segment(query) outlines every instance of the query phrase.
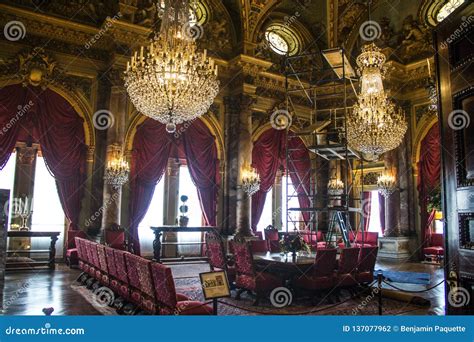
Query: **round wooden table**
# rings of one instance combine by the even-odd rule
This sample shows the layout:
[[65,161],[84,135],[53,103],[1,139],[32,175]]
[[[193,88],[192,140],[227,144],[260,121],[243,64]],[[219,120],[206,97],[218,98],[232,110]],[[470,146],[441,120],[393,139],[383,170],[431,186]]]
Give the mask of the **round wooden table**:
[[316,253],[298,253],[294,258],[291,253],[286,254],[266,252],[268,253],[254,253],[253,257],[255,265],[257,271],[264,271],[277,274],[288,281],[295,276],[300,276],[307,272],[310,267],[314,264]]

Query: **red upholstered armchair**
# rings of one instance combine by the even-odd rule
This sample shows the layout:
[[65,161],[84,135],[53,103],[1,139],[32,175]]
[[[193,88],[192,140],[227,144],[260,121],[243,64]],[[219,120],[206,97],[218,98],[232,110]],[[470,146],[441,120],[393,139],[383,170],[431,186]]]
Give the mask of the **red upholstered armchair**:
[[326,248],[326,244],[324,234],[322,231],[318,231],[302,230],[304,231],[300,231],[301,236],[302,236],[304,241],[313,249],[324,248]]
[[269,251],[274,253],[276,252],[280,252],[280,246],[279,242],[280,238],[279,237],[279,233],[277,229],[270,225],[264,229],[264,235],[268,245],[268,249]]
[[361,231],[359,231],[356,236],[354,247],[378,247],[378,233],[376,232],[365,232],[365,237]]
[[209,306],[199,301],[194,301],[183,295],[176,293],[175,285],[171,269],[164,265],[157,263],[152,263],[151,267],[156,299],[159,309],[159,313],[163,315],[213,315],[213,309]]
[[357,269],[356,279],[359,284],[367,284],[371,283],[374,279],[373,274],[375,266],[378,251],[378,247],[361,247],[360,251]]
[[268,246],[267,241],[263,240],[252,240],[250,241],[249,242],[251,247],[252,253],[264,253],[268,252]]
[[81,238],[86,238],[86,233],[81,230],[68,230],[67,233],[67,246],[65,258],[65,261],[67,265],[72,268],[76,268],[79,264],[77,247],[75,239],[76,237]]
[[225,253],[224,245],[221,237],[217,231],[206,232],[205,238],[207,255],[211,269],[218,271],[222,270],[226,271],[226,272],[230,286],[233,287],[234,285],[236,272],[235,271],[235,267],[231,267],[228,263]]
[[358,285],[356,278],[356,272],[358,263],[358,259],[360,251],[360,248],[356,247],[351,247],[349,248],[342,248],[340,252],[340,256],[338,266],[336,273],[336,278],[337,287],[350,287]]
[[121,231],[105,230],[105,244],[115,249],[124,250],[126,250],[125,239],[125,232]]
[[231,242],[233,246],[235,260],[236,274],[236,286],[239,290],[236,295],[236,299],[240,299],[240,295],[246,290],[256,293],[257,297],[253,305],[257,305],[262,297],[268,294],[277,287],[283,286],[283,281],[277,276],[267,272],[256,272],[254,266],[252,253],[249,244],[245,241],[237,241],[235,240]]
[[442,234],[431,234],[429,240],[428,247],[424,248],[423,251],[424,255],[427,260],[434,260],[439,263],[443,257],[444,255],[444,235]]
[[294,279],[294,283],[295,287],[314,292],[333,288],[336,285],[334,272],[336,268],[336,261],[337,249],[319,249],[317,251],[315,261],[310,270],[304,274]]

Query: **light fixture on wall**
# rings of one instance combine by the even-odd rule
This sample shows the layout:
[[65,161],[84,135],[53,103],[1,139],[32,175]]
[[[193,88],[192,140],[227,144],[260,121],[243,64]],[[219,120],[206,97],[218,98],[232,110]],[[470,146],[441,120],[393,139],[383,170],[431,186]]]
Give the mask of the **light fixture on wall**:
[[343,194],[344,190],[344,184],[340,179],[336,178],[332,179],[328,182],[328,194],[332,196],[339,196]]
[[361,90],[353,110],[348,116],[347,121],[347,137],[349,146],[359,151],[364,153],[367,158],[371,160],[377,160],[380,155],[399,146],[402,141],[407,130],[407,123],[405,119],[403,111],[394,104],[387,96],[384,90],[382,79],[382,72],[384,64],[386,60],[385,56],[375,44],[371,43],[366,45],[362,48],[362,52],[357,58],[357,64],[361,75],[360,80]]
[[202,34],[202,27],[197,25],[194,19],[190,17],[190,12],[189,0],[162,0],[158,5],[158,13],[162,11],[160,32],[155,32],[150,45],[146,47],[141,47],[140,51],[135,53],[130,62],[128,62],[125,74],[125,86],[132,102],[139,112],[164,124],[169,133],[175,132],[177,124],[192,120],[205,114],[213,102],[219,90],[218,71],[213,59],[209,58],[206,51],[198,51],[196,41]]
[[112,158],[108,160],[105,168],[104,177],[105,183],[111,186],[115,189],[118,189],[128,182],[130,171],[129,163],[125,160],[121,152],[114,152]]
[[396,181],[395,177],[390,173],[385,172],[380,176],[378,177],[377,182],[377,187],[379,192],[386,198],[387,198],[397,190]]
[[250,196],[251,196],[257,192],[260,188],[260,177],[255,168],[253,168],[247,165],[243,168],[242,173],[242,180],[241,178],[242,186],[242,190]]

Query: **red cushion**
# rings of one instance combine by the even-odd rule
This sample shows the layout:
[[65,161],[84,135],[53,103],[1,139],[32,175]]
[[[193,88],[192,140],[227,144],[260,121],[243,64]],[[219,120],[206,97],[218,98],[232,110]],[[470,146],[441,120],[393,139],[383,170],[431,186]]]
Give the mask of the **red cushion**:
[[423,251],[425,255],[444,255],[444,249],[441,247],[426,247],[428,248],[424,248]]
[[66,252],[66,257],[69,258],[73,258],[77,259],[78,257],[78,252],[77,248],[71,248],[73,249],[68,249]]

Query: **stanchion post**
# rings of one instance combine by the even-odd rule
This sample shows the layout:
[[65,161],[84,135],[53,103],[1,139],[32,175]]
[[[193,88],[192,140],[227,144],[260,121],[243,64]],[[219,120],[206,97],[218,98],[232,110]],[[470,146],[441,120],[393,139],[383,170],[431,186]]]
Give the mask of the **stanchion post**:
[[378,272],[377,274],[378,290],[378,307],[379,315],[382,315],[382,284],[383,276],[382,272]]
[[218,301],[215,297],[213,300],[213,315],[218,315]]

